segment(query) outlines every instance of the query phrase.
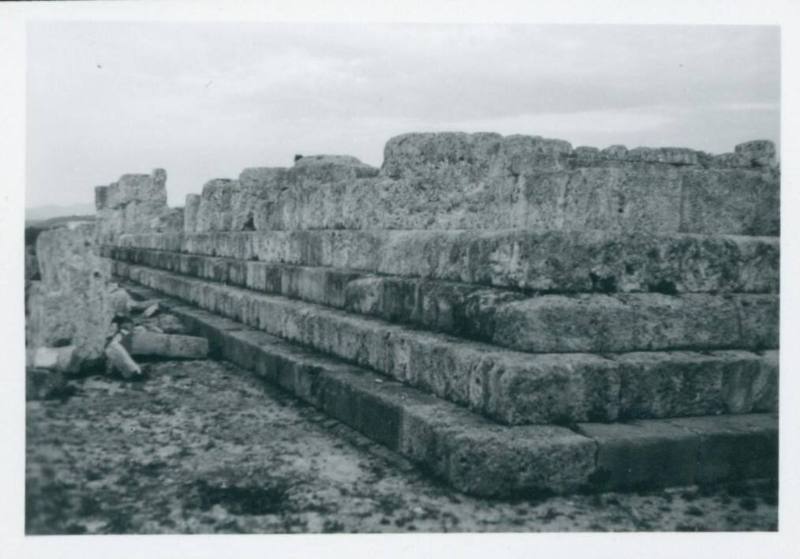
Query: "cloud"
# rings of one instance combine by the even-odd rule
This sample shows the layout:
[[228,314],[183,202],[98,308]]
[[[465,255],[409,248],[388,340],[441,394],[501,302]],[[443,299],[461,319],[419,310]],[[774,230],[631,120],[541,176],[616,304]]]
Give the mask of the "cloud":
[[170,202],[175,205],[213,176],[236,176],[244,166],[290,164],[293,153],[346,152],[379,165],[384,142],[394,134],[416,130],[493,130],[505,133],[531,133],[563,138],[575,144],[685,145],[711,151],[727,151],[747,133],[777,141],[780,117],[779,29],[775,27],[683,26],[382,25],[35,22],[29,28],[28,87],[28,204],[86,202],[94,185],[112,181],[124,172],[145,172],[159,165],[168,169]]

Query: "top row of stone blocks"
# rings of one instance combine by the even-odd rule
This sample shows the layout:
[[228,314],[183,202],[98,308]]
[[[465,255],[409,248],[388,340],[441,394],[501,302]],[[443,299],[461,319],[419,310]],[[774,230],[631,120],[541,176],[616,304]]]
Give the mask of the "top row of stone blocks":
[[640,147],[629,150],[624,146],[616,145],[603,149],[582,146],[573,149],[570,143],[562,140],[543,138],[539,136],[509,135],[505,137],[495,133],[449,133],[415,133],[400,135],[389,140],[385,147],[382,174],[395,178],[413,176],[428,171],[433,167],[449,165],[477,167],[490,174],[507,171],[514,175],[523,174],[527,171],[560,170],[572,167],[605,162],[658,163],[677,165],[694,165],[709,168],[734,168],[773,167],[777,165],[776,149],[772,141],[758,140],[737,145],[734,152],[714,156],[701,151],[675,147],[654,148]]
[[776,236],[780,233],[780,172],[773,143],[764,140],[739,144],[733,153],[716,156],[684,148],[573,148],[568,142],[534,136],[503,136],[493,133],[422,133],[397,136],[387,143],[382,168],[374,168],[351,156],[333,155],[298,156],[292,168],[246,168],[237,179],[213,179],[205,184],[200,195],[188,195],[184,212],[166,207],[165,171],[158,169],[150,175],[124,175],[118,182],[96,189],[96,205],[104,223],[99,230],[105,238],[123,233],[160,232],[180,229],[187,233],[220,231],[338,229],[465,229],[588,230]]

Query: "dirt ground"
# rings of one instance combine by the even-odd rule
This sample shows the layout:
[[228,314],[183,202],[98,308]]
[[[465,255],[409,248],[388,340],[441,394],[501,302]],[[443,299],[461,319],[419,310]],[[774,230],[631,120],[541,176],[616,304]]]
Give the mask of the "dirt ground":
[[134,383],[98,376],[70,381],[71,397],[27,403],[26,526],[27,534],[184,533],[543,531],[628,531],[633,530],[702,531],[777,530],[777,489],[772,483],[760,482],[711,487],[697,487],[633,494],[608,493],[508,502],[471,498],[457,493],[417,471],[410,463],[305,405],[227,363],[211,361],[174,361],[148,364],[149,380]]

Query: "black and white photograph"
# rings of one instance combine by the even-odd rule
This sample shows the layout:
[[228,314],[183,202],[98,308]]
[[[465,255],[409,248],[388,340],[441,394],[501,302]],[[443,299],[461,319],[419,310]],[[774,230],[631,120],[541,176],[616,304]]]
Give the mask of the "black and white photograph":
[[237,17],[215,2],[208,17],[156,17],[158,2],[132,2],[145,16],[115,15],[115,2],[61,4],[24,21],[22,182],[10,246],[21,255],[12,301],[19,362],[4,373],[19,382],[14,433],[22,449],[14,475],[24,511],[15,505],[25,545],[62,541],[96,544],[108,536],[182,536],[259,535],[264,547],[278,535],[406,535],[450,534],[454,541],[474,534],[631,533],[786,533],[786,490],[797,491],[783,444],[797,426],[779,430],[791,370],[779,340],[788,316],[782,295],[793,290],[782,257],[781,229],[791,225],[782,170],[787,122],[782,95],[782,41],[789,32],[780,21],[720,23],[537,21],[449,20]]

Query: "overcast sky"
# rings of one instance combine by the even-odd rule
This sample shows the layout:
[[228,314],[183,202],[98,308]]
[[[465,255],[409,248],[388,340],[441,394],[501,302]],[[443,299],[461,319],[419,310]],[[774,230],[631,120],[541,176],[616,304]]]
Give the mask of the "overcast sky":
[[368,164],[380,165],[386,139],[410,131],[490,131],[561,138],[577,145],[685,146],[717,153],[731,151],[737,142],[764,138],[778,142],[780,131],[780,60],[778,27],[666,26],[513,26],[217,24],[36,22],[28,27],[27,205],[92,203],[94,186],[115,181],[121,174],[166,168],[170,205],[182,205],[186,194],[199,191],[209,178],[237,177],[242,168],[254,166],[291,166],[294,154],[336,153],[355,155]]

